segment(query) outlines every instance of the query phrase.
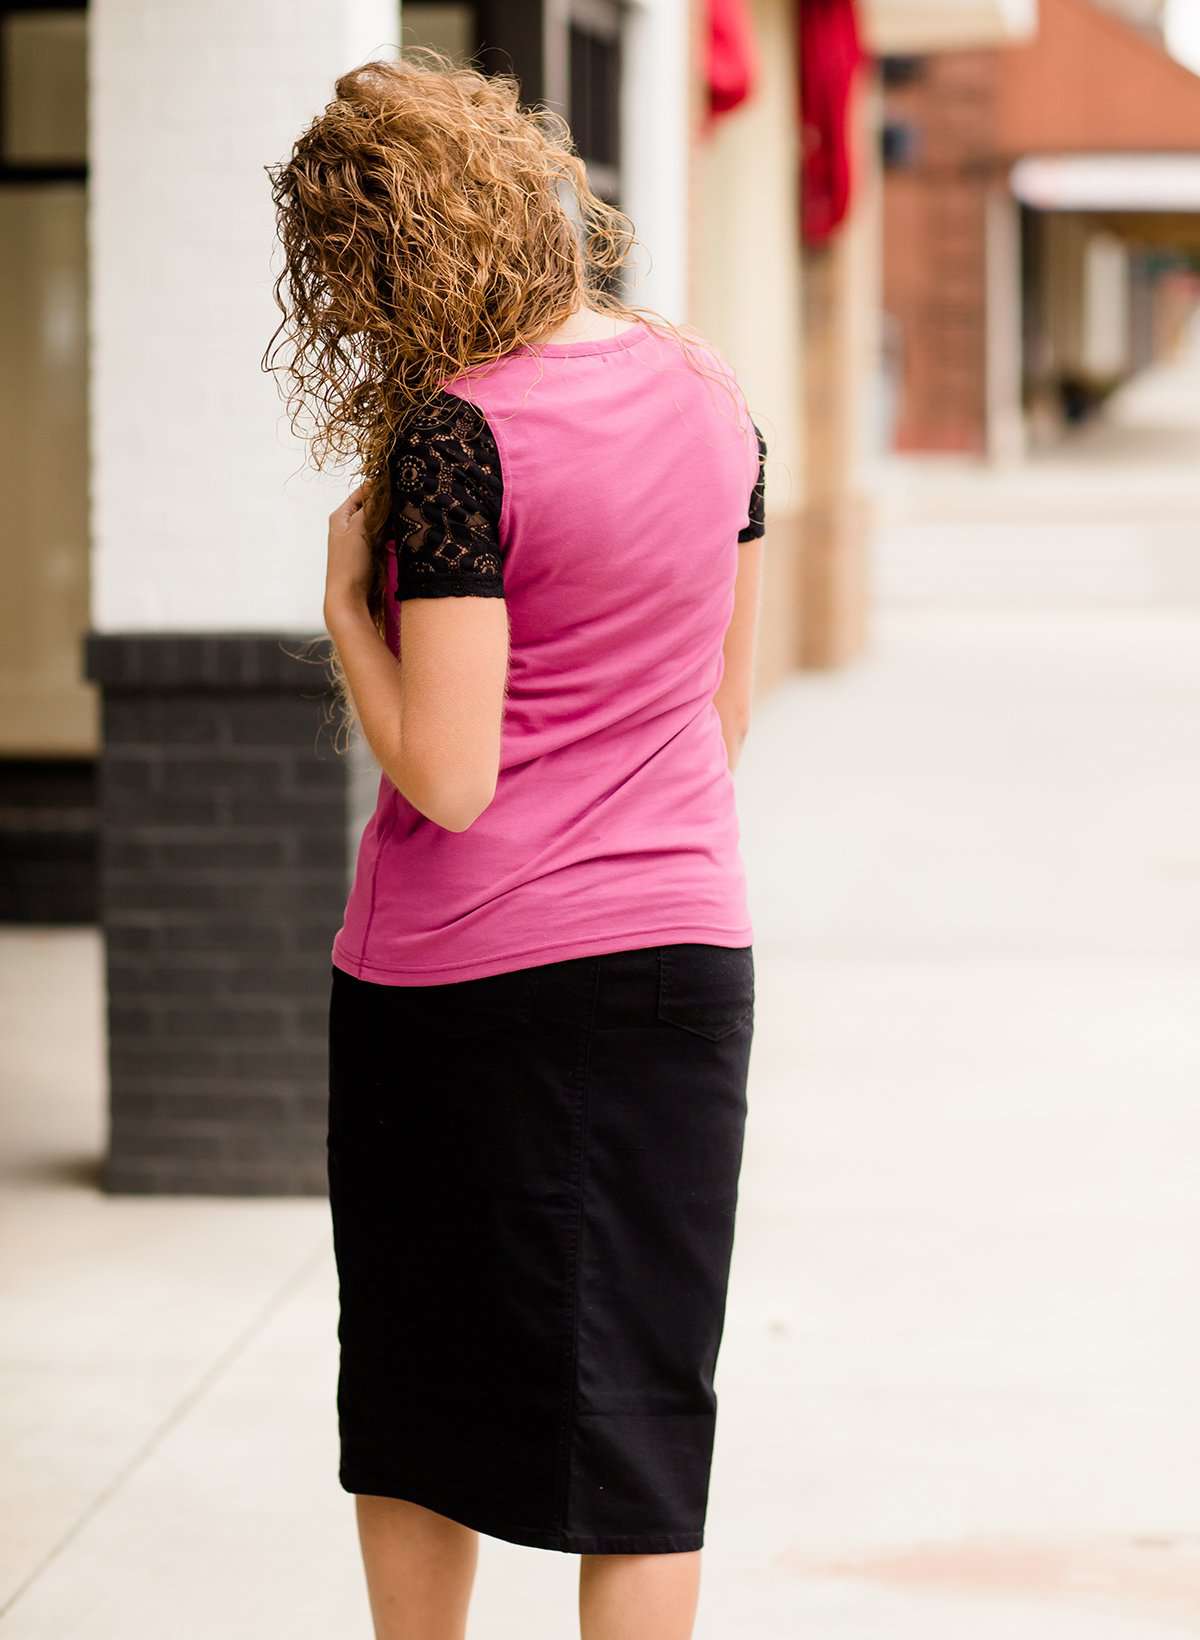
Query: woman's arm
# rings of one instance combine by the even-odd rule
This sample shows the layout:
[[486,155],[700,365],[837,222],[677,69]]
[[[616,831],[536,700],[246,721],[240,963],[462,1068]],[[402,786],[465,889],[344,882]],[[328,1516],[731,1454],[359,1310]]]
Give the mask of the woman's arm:
[[435,823],[451,831],[465,831],[492,800],[498,777],[502,714],[508,662],[507,606],[501,596],[410,597],[400,602],[402,668],[380,635],[366,605],[370,556],[361,519],[366,486],[361,486],[331,515],[324,613],[363,732],[382,769],[404,797]]
[[765,467],[767,452],[765,438],[757,423],[753,423],[758,452],[757,475],[748,501],[747,520],[738,535],[739,566],[736,574],[734,611],[724,639],[724,671],[714,698],[721,721],[731,770],[736,767],[749,728],[754,678],[754,668],[761,585],[763,539],[765,535]]
[[738,545],[739,561],[735,585],[734,611],[724,639],[724,671],[714,699],[721,721],[731,770],[736,768],[750,724],[753,691],[756,642],[762,573],[763,543],[757,536]]

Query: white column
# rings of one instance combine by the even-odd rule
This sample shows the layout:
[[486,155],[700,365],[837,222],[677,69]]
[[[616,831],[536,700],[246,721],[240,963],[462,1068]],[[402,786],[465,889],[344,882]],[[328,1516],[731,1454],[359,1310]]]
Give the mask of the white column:
[[1023,377],[1023,344],[1020,210],[1007,184],[997,184],[988,191],[985,206],[985,356],[986,449],[989,460],[998,465],[1020,460],[1025,455],[1025,433],[1022,403]]
[[367,58],[394,56],[401,28],[396,0],[179,0],[93,0],[89,13],[89,256],[92,626],[97,632],[321,630],[325,516],[355,482],[349,469],[318,476],[304,466],[304,447],[290,432],[275,380],[260,370],[260,358],[279,317],[269,289],[279,263],[266,165],[286,157],[296,136],[332,96],[335,76]]
[[687,320],[689,105],[691,63],[688,0],[634,0],[625,11],[622,39],[621,130],[622,207],[631,217],[640,242],[630,260],[632,302],[655,309],[674,322]]
[[1085,248],[1082,356],[1085,372],[1096,379],[1115,378],[1129,371],[1130,365],[1130,296],[1131,266],[1129,249],[1118,236],[1099,230],[1090,234]]

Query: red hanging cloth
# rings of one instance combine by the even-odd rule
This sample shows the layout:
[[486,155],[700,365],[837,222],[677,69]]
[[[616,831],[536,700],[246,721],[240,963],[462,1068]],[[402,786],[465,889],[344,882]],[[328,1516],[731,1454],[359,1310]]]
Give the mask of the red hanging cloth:
[[805,241],[817,245],[828,240],[845,217],[851,198],[853,182],[850,158],[847,115],[855,74],[865,57],[858,32],[854,0],[799,0],[799,85],[802,138],[802,230]]
[[747,99],[757,85],[759,64],[754,35],[746,0],[708,0],[705,66],[708,94],[706,126],[711,126],[717,116],[727,113]]

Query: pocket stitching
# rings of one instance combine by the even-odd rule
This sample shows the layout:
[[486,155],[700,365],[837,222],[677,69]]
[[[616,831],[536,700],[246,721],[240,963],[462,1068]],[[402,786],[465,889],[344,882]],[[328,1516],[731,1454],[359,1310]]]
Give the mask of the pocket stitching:
[[[710,1041],[721,1041],[745,1026],[753,1018],[755,1003],[752,968],[750,997],[734,1019],[722,1023],[716,1028],[699,1023],[695,1015],[688,1012],[692,1005],[687,1000],[672,996],[669,985],[673,976],[671,953],[665,948],[659,948],[659,977],[656,1015],[660,1020]],[[752,963],[752,956],[747,961]]]

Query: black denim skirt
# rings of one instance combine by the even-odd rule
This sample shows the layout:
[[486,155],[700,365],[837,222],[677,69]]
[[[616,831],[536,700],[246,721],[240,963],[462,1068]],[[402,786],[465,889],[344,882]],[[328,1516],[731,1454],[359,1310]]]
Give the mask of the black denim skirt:
[[430,986],[385,986],[332,969],[328,1175],[338,1286],[340,1484],[349,1492],[407,1499],[495,1538],[578,1554],[694,1551],[703,1545],[717,1406],[714,1377],[723,1330],[747,1106],[747,1080],[754,1021],[754,948],[692,943],[627,949]]

